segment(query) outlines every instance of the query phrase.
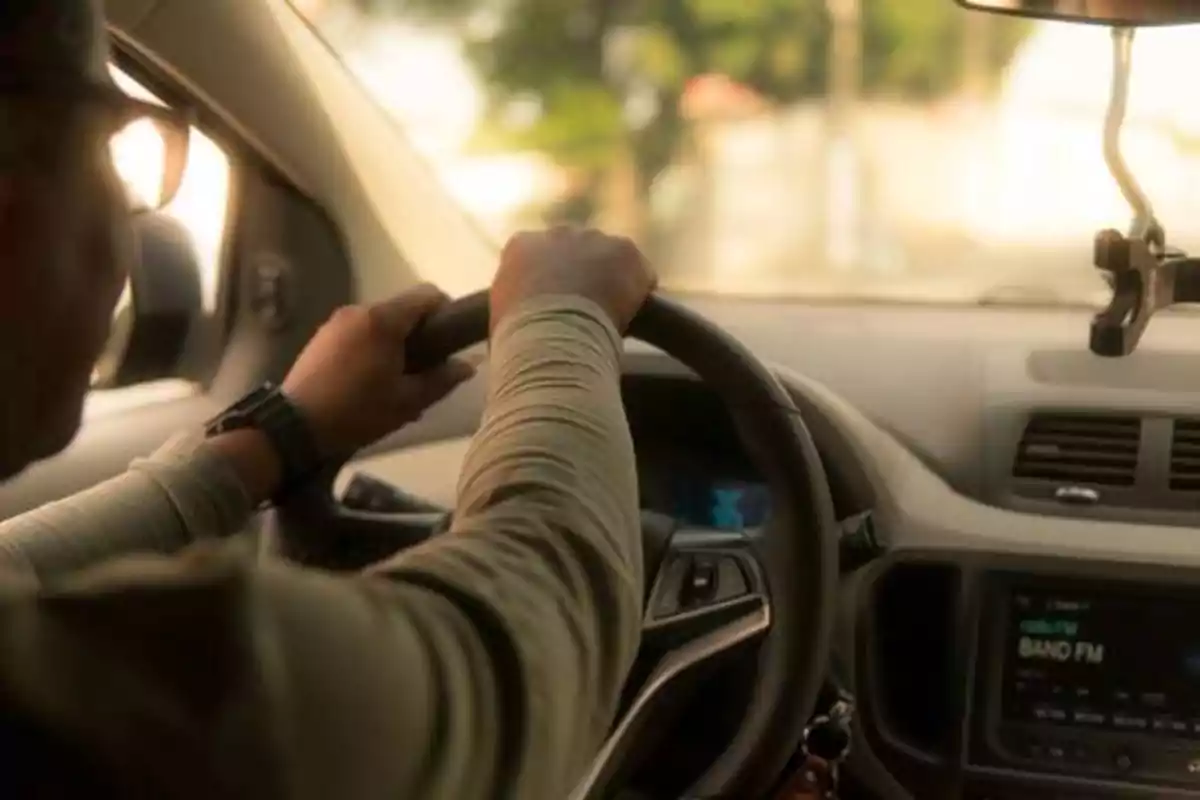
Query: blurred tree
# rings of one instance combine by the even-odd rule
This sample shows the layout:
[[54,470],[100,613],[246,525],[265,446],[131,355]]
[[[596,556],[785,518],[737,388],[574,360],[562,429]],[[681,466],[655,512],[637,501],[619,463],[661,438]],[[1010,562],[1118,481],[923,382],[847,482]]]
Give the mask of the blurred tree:
[[[862,0],[864,27],[863,65],[865,86],[868,92],[893,94],[911,98],[929,98],[957,90],[964,80],[990,82],[995,80],[1029,29],[1028,23],[1015,19],[964,11],[948,0]],[[970,65],[983,74],[964,75],[963,65]],[[966,48],[982,51],[965,53]]]
[[[641,193],[677,154],[687,130],[678,105],[691,77],[720,73],[757,91],[768,100],[784,103],[827,92],[829,29],[826,0],[348,0],[367,13],[452,26],[463,36],[468,54],[489,90],[490,111],[477,139],[481,146],[539,150],[576,175],[578,190],[556,212],[579,222],[592,217],[605,174],[615,165],[631,159]],[[1002,18],[988,24],[987,58],[964,59],[964,42],[980,43],[978,36],[967,36],[966,13],[949,0],[863,0],[862,91],[926,98],[952,91],[961,83],[964,63],[984,64],[993,74],[1011,55],[1025,28],[1018,22]]]

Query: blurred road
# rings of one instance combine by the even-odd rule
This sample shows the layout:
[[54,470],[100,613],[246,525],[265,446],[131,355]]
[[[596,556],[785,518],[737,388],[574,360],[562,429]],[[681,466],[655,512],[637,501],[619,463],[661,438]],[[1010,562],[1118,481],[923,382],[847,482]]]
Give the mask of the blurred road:
[[[1109,197],[1071,199],[1088,186],[1023,184],[1012,177],[1009,162],[1023,156],[997,144],[993,112],[981,107],[864,104],[853,141],[829,141],[824,126],[824,107],[818,103],[751,120],[714,124],[699,132],[698,154],[677,171],[676,203],[668,215],[669,235],[652,248],[667,286],[691,291],[970,302],[986,295],[999,302],[1102,302],[1107,288],[1091,264],[1093,233],[1102,225],[1124,228],[1120,207],[1111,219],[1093,209],[1109,207]],[[1190,230],[1174,228],[1173,241],[1200,240],[1200,201]],[[1043,208],[1078,210],[1050,225],[1042,214]]]

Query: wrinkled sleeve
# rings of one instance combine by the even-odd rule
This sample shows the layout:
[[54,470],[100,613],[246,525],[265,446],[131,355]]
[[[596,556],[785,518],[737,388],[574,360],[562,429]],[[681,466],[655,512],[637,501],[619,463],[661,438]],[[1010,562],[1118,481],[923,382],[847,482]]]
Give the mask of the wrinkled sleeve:
[[254,510],[249,495],[234,470],[196,433],[175,438],[148,458],[135,460],[125,473],[74,495],[0,522],[0,567],[22,572],[38,581],[87,567],[114,557],[139,553],[172,554],[199,540],[233,535],[247,524]]
[[89,769],[138,796],[338,798],[500,798],[564,800],[602,743],[639,640],[642,570],[633,451],[619,390],[619,336],[596,306],[576,299],[545,297],[506,319],[492,335],[487,410],[460,477],[460,493],[451,532],[353,577],[277,565],[255,565],[222,545],[194,547],[180,559],[130,558],[66,579],[32,596],[17,585],[0,583],[0,716],[28,721],[38,734],[5,741],[54,741],[74,753],[87,753]]

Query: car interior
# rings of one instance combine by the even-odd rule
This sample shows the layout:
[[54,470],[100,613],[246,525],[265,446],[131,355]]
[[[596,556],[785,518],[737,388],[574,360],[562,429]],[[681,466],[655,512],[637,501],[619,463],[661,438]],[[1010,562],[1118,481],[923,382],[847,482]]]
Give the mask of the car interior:
[[[622,390],[637,453],[649,584],[643,645],[612,733],[573,798],[771,797],[819,746],[813,733],[843,733],[827,757],[839,764],[841,798],[1200,798],[1200,635],[1200,379],[1195,342],[1200,323],[1187,308],[1160,312],[1119,358],[1088,346],[1097,308],[1072,303],[957,303],[675,291],[667,280],[629,331]],[[188,186],[221,181],[220,206],[202,210],[211,227],[187,235],[168,217],[143,218],[142,255],[74,445],[0,488],[0,515],[13,515],[110,478],[182,429],[199,424],[264,380],[279,380],[314,330],[340,305],[385,297],[429,279],[459,299],[410,345],[414,361],[486,345],[486,288],[499,247],[448,194],[438,176],[300,12],[284,0],[106,0],[116,69],[136,91],[194,115],[193,159],[176,204],[202,204],[210,195]],[[484,407],[486,371],[414,423],[359,455],[327,481],[258,521],[261,553],[326,569],[351,570],[437,534],[454,502],[458,469]]]

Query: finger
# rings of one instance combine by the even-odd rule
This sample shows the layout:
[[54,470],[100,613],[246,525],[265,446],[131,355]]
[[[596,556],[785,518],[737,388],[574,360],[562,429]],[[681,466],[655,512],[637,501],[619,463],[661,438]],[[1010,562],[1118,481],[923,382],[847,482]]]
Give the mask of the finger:
[[476,375],[476,368],[474,364],[462,358],[456,357],[420,374],[405,376],[401,400],[413,416],[418,416],[428,408],[438,402],[460,385]]
[[511,236],[505,244],[501,252],[501,261],[504,261],[519,257],[534,235],[531,231],[518,231]]
[[653,265],[634,240],[623,237],[623,245],[627,250],[630,257],[638,264],[642,271],[646,281],[648,290],[652,292],[658,287],[658,274]]
[[449,302],[448,296],[433,284],[423,283],[394,297],[369,307],[369,311],[376,322],[392,337],[403,341],[424,318]]

